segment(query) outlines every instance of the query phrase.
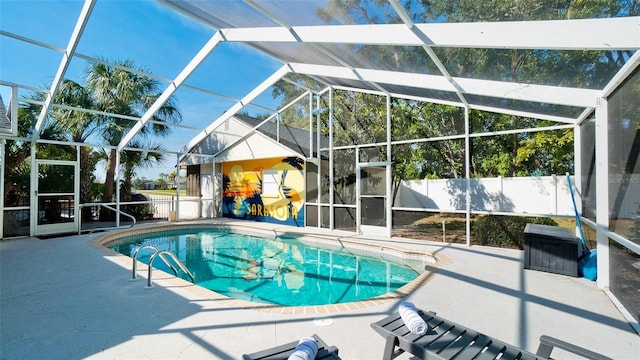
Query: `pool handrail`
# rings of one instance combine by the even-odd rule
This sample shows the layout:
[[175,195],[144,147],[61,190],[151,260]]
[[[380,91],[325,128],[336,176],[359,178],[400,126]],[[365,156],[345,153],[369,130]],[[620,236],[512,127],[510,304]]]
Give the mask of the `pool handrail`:
[[[115,212],[118,214],[124,215],[132,220],[132,224],[125,228],[131,228],[136,225],[136,220],[134,216],[125,212],[103,203],[85,203],[79,204],[78,221],[78,234],[80,235],[82,232],[82,208],[87,207],[94,206],[98,206],[106,208]],[[119,229],[124,227],[122,226],[117,226],[113,227],[109,227],[99,228],[88,230],[85,231],[90,232],[96,230],[100,230]]]
[[[154,250],[154,254],[160,250],[156,246],[151,244],[147,244],[137,248],[134,252],[132,257],[133,261],[132,270],[132,277],[129,281],[133,281],[137,280],[137,262],[138,253],[142,250],[148,248]],[[176,268],[162,255],[160,257],[167,266],[173,271],[175,276],[178,276],[178,272]]]
[[160,256],[162,259],[162,255],[169,255],[174,262],[180,267],[180,269],[188,275],[193,283],[195,283],[195,277],[184,265],[176,256],[174,253],[169,250],[163,250],[155,252],[150,258],[149,261],[147,283],[146,289],[150,289],[153,288],[152,281],[152,271],[153,267],[152,265],[154,260],[156,256]]

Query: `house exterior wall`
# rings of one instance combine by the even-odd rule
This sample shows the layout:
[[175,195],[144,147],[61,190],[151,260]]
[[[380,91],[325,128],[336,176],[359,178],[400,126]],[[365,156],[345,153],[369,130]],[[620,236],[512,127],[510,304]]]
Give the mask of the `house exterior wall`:
[[222,214],[226,217],[304,227],[304,160],[298,157],[278,157],[265,159],[228,162],[222,163],[223,188],[222,195]]
[[216,194],[219,194],[219,184],[216,186],[214,171],[214,167],[212,163],[200,165],[200,188],[202,205],[201,212],[201,218],[212,218],[218,216],[217,205],[220,202],[216,202],[217,197]]
[[[256,159],[266,154],[270,157],[279,157],[300,156],[301,154],[292,149],[257,131],[256,131],[247,136],[253,127],[235,118],[230,118],[218,127],[215,131],[193,148],[191,152],[198,154],[217,154],[214,161],[219,162]],[[202,157],[187,157],[182,161],[182,165],[189,165],[202,164],[210,162],[212,158]]]
[[294,151],[259,133],[255,133],[231,147],[216,156],[215,161],[220,162],[243,160],[249,160],[261,157],[265,154],[270,157],[290,157],[299,155]]

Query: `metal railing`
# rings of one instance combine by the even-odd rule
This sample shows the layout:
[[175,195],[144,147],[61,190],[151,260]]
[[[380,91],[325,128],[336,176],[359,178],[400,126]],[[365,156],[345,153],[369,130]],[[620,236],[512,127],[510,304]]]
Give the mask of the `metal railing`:
[[103,203],[85,203],[79,205],[80,210],[78,213],[78,234],[81,234],[82,230],[82,209],[86,207],[90,207],[97,206],[106,208],[113,211],[117,214],[119,214],[129,218],[132,220],[132,224],[129,226],[120,226],[102,227],[84,230],[90,232],[100,230],[104,230],[126,228],[130,228],[136,225],[136,220],[134,216]]
[[171,269],[176,277],[178,276],[178,271],[164,255],[168,255],[182,271],[190,277],[192,283],[195,283],[195,277],[177,257],[174,253],[169,250],[160,250],[154,245],[148,244],[137,248],[134,252],[133,257],[132,276],[130,281],[134,281],[137,280],[137,271],[138,255],[142,249],[150,249],[154,250],[153,254],[150,256],[148,266],[148,276],[146,289],[150,289],[153,288],[152,277],[153,262],[157,256]]
[[[133,281],[137,280],[137,265],[138,261],[137,258],[140,251],[144,249],[154,249],[154,254],[160,251],[155,245],[148,244],[150,245],[145,245],[137,248],[134,252],[133,256],[132,277],[129,281]],[[166,265],[172,270],[175,276],[178,276],[178,272],[176,268],[161,254],[161,258]]]
[[168,250],[163,250],[156,252],[150,257],[148,267],[148,271],[147,284],[146,289],[150,289],[153,288],[152,279],[153,262],[157,255],[161,257],[166,254],[179,266],[182,271],[188,275],[193,283],[195,283],[195,277],[184,265],[176,256],[174,253]]

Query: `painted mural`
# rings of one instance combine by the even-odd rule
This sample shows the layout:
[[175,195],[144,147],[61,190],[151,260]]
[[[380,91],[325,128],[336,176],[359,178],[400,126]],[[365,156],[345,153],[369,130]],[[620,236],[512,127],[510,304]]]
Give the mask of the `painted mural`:
[[223,213],[225,217],[298,226],[304,226],[304,161],[296,157],[240,161],[223,163],[222,167],[223,175]]

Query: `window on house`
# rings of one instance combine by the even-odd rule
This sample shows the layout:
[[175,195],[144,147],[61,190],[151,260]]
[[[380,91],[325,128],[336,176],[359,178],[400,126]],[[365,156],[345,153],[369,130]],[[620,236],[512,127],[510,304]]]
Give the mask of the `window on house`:
[[279,188],[278,171],[276,170],[263,170],[262,196],[278,196],[279,192]]

